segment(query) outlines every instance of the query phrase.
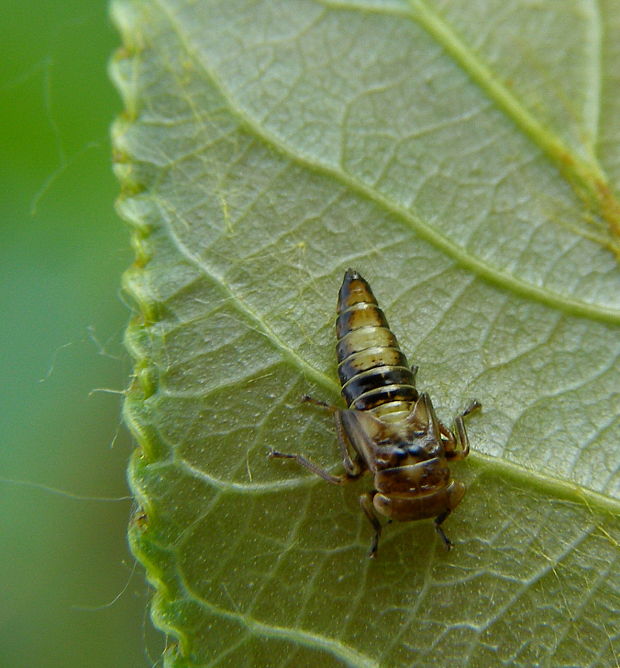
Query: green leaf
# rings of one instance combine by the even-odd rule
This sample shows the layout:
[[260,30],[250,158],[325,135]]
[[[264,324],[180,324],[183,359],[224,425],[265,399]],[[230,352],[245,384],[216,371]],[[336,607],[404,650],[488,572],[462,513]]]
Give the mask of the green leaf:
[[[153,621],[177,640],[166,657],[169,665],[293,666],[530,665],[608,666],[618,662],[620,371],[619,207],[614,195],[620,171],[619,8],[615,3],[533,2],[238,0],[196,2],[117,0],[112,11],[125,43],[111,68],[127,109],[114,128],[117,170],[122,184],[121,214],[132,226],[137,260],[124,279],[139,308],[126,336],[135,364],[135,379],[126,396],[126,418],[139,444],[130,467],[129,480],[142,509],[130,527],[131,546],[155,588]],[[445,526],[457,547],[446,554],[428,521],[387,526],[376,561],[366,559],[371,531],[356,502],[369,479],[338,489],[285,461],[266,459],[270,448],[302,453],[331,470],[340,470],[333,426],[325,414],[299,402],[303,393],[338,403],[333,324],[337,289],[349,265],[368,278],[409,358],[420,366],[417,385],[430,393],[445,422],[475,396],[484,408],[467,422],[473,453],[453,473],[468,484],[468,495]]]

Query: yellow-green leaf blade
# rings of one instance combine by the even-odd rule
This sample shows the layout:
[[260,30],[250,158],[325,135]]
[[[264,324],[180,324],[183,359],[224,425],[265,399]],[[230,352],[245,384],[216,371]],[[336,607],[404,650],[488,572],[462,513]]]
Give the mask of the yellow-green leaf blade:
[[[127,48],[113,68],[129,114],[114,130],[123,190],[120,211],[133,226],[138,260],[124,281],[141,311],[128,330],[128,344],[136,360],[136,380],[128,395],[126,415],[139,443],[129,477],[145,514],[132,524],[131,543],[157,588],[154,619],[181,641],[168,657],[171,664],[272,665],[427,665],[438,656],[448,665],[540,664],[607,665],[617,651],[618,533],[619,272],[611,255],[573,183],[541,146],[412,12],[413,3],[222,2],[188,3],[117,2],[114,9]],[[474,455],[454,473],[469,484],[468,496],[445,527],[458,547],[445,555],[428,522],[387,526],[378,561],[366,560],[370,532],[356,502],[370,480],[340,491],[282,461],[267,461],[268,448],[302,452],[328,468],[338,466],[333,430],[327,417],[298,401],[304,393],[338,402],[332,326],[336,293],[345,267],[354,266],[370,280],[395,331],[446,422],[475,395],[485,408],[468,422]],[[590,113],[554,133],[580,158],[574,128],[592,128]],[[531,98],[515,84],[514,98],[543,125],[559,124],[558,117],[537,114]],[[442,15],[456,23],[457,3],[441,3]],[[594,104],[587,95],[573,103],[581,108]],[[479,59],[486,51],[463,41]],[[545,60],[535,39],[526,45]],[[561,87],[554,64],[548,75]],[[461,41],[472,33],[460,25]]]

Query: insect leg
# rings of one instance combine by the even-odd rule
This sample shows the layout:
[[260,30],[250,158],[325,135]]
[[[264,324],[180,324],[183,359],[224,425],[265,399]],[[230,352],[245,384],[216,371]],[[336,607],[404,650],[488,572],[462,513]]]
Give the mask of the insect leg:
[[284,458],[293,459],[300,465],[329,482],[333,484],[341,485],[350,480],[357,478],[363,472],[363,468],[360,462],[352,460],[349,451],[350,443],[340,417],[340,411],[326,403],[312,398],[306,395],[303,399],[303,401],[309,402],[334,412],[339,446],[345,470],[345,474],[337,476],[333,475],[305,457],[299,454],[287,453],[271,450],[269,454],[269,458]]
[[476,400],[472,400],[466,409],[461,413],[461,417],[465,417],[476,410],[480,409],[482,407],[481,406],[480,402]]
[[416,365],[411,365],[412,379],[411,384],[414,388],[415,386],[415,381],[419,367]]
[[441,525],[450,514],[452,509],[448,509],[435,518],[434,522],[435,528],[438,534],[442,540],[447,551],[453,547],[453,544],[446,535]]
[[361,508],[371,524],[374,530],[374,534],[368,556],[370,558],[374,558],[376,555],[378,547],[378,543],[381,535],[382,526],[374,510],[373,502],[373,498],[377,491],[373,491],[365,494],[361,495],[359,499]]
[[337,476],[331,474],[303,456],[299,454],[283,453],[273,450],[269,451],[269,458],[284,458],[293,459],[300,465],[329,482],[333,484],[341,485],[345,483],[350,479],[356,476],[351,476],[347,473],[343,475]]
[[331,405],[326,402],[314,398],[309,395],[303,395],[301,399],[302,403],[309,403],[314,405],[328,410],[332,412],[338,410],[336,407]]
[[464,422],[464,418],[475,410],[481,408],[481,404],[474,399],[463,412],[455,418],[454,423],[453,430],[450,434],[451,438],[447,439],[451,447],[446,447],[446,454],[449,459],[462,459],[468,456],[470,450],[469,441]]
[[347,473],[350,478],[356,478],[360,476],[364,468],[357,453],[354,461],[351,457],[350,452],[352,448],[347,432],[342,422],[341,411],[336,411],[334,415],[335,419],[338,442],[343,463]]

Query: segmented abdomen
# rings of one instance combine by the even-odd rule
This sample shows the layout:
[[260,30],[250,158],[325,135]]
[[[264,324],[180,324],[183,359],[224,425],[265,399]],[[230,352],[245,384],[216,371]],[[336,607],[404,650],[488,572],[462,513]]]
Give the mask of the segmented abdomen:
[[402,402],[412,403],[418,399],[418,393],[413,384],[413,375],[406,358],[400,349],[396,338],[390,329],[384,314],[380,309],[369,285],[363,277],[354,270],[348,269],[339,292],[336,323],[338,372],[342,388],[341,392],[349,408],[360,410],[380,408],[376,413],[384,413],[406,409]]

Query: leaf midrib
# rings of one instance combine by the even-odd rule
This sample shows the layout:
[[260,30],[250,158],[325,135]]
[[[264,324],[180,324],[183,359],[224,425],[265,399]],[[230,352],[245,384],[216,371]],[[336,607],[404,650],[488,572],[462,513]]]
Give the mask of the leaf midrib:
[[[588,162],[570,151],[569,147],[554,133],[537,120],[500,81],[492,72],[462,41],[446,22],[422,0],[408,0],[412,13],[411,18],[416,18],[420,23],[454,59],[470,77],[497,105],[537,145],[542,149],[571,184],[578,196],[582,196],[585,189],[594,204],[600,209],[600,188],[608,188],[609,184],[603,171],[593,154]],[[600,31],[594,31],[594,35],[600,35]]]
[[394,16],[415,20],[446,50],[470,77],[497,105],[510,118],[543,150],[572,185],[578,196],[583,197],[584,193],[608,224],[612,234],[620,229],[620,221],[614,218],[614,205],[605,201],[610,189],[607,177],[596,157],[592,148],[596,143],[600,110],[601,79],[600,55],[601,51],[602,27],[600,13],[595,3],[587,8],[590,12],[589,35],[593,54],[590,81],[591,82],[587,117],[592,121],[589,130],[592,143],[587,149],[591,160],[586,160],[574,154],[557,135],[538,121],[517,99],[511,92],[458,36],[448,23],[423,0],[406,0],[409,10],[392,7],[380,7],[333,0],[314,0],[325,7],[350,11],[355,9],[369,13]]
[[[620,501],[614,498],[571,481],[544,474],[538,470],[528,469],[509,460],[496,457],[472,450],[468,460],[477,470],[478,476],[492,469],[494,476],[501,476],[507,480],[513,480],[519,487],[530,486],[540,493],[556,499],[561,499],[614,514],[620,514]],[[196,478],[221,491],[242,494],[261,494],[293,489],[299,489],[324,484],[319,478],[307,476],[260,483],[242,483],[219,479],[206,473],[182,458],[175,458],[175,464],[181,467],[187,475]]]
[[[295,164],[335,180],[370,202],[381,207],[388,213],[405,223],[422,239],[430,243],[453,259],[460,265],[494,285],[508,290],[521,297],[533,300],[571,315],[620,326],[620,311],[570,298],[521,280],[486,263],[449,239],[419,218],[362,182],[345,173],[295,153],[275,135],[256,123],[253,117],[246,114],[220,79],[198,56],[197,51],[186,37],[178,22],[168,9],[164,0],[156,1],[167,17],[174,32],[194,61],[210,80],[227,103],[230,113],[235,116],[263,142]],[[570,155],[567,148],[564,155]]]

